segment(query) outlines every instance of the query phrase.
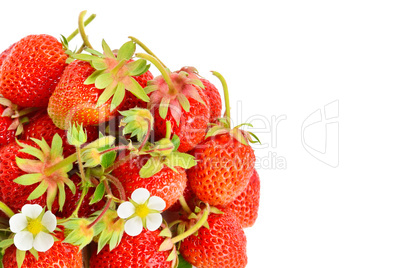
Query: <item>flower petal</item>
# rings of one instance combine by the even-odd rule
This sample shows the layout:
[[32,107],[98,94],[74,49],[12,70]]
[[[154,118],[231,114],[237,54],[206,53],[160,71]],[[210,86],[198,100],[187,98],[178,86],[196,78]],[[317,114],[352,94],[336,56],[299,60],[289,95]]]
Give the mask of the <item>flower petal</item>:
[[138,188],[132,193],[131,198],[135,203],[139,204],[143,204],[149,199],[150,195],[150,194],[148,190],[144,188]]
[[14,245],[15,245],[17,249],[24,251],[30,250],[32,248],[33,244],[33,234],[27,231],[23,231],[18,233],[14,236]]
[[48,250],[53,246],[54,242],[54,237],[51,235],[42,231],[38,233],[34,239],[33,244],[34,249],[35,249],[39,252],[44,252]]
[[131,236],[136,236],[140,234],[142,232],[143,226],[141,218],[137,216],[131,219],[126,222],[124,228],[126,233]]
[[157,196],[151,196],[149,199],[148,205],[147,205],[149,209],[155,210],[162,211],[164,210],[166,206],[166,202],[161,198]]
[[119,217],[123,219],[128,218],[134,214],[135,213],[135,209],[134,205],[130,202],[125,202],[121,204],[120,204],[117,210],[117,213]]
[[32,219],[36,219],[41,213],[43,209],[40,205],[36,204],[27,204],[23,206],[21,210],[21,213],[27,217],[31,218]]
[[55,215],[50,211],[46,211],[45,214],[44,214],[41,222],[43,226],[45,226],[49,232],[53,232],[55,229],[57,225],[57,220]]
[[19,213],[12,216],[9,221],[10,229],[13,233],[17,233],[22,231],[23,230],[27,227],[28,223],[26,216],[21,213]]
[[151,213],[146,216],[146,226],[148,230],[153,231],[157,230],[161,225],[162,223],[162,218],[161,214],[157,213]]

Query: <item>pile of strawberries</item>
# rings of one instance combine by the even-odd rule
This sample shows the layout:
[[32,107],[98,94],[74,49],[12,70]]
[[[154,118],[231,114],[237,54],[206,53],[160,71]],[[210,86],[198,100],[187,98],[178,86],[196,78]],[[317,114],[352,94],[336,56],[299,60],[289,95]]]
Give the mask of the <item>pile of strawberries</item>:
[[[223,87],[226,112],[222,115],[222,99],[215,85],[201,76],[194,67],[185,67],[173,72],[143,43],[133,36],[117,50],[112,50],[104,40],[101,53],[94,49],[85,32],[85,26],[93,19],[94,14],[84,21],[85,11],[79,15],[79,28],[71,35],[59,40],[46,34],[25,36],[0,54],[0,244],[4,268],[27,267],[176,267],[223,268],[247,267],[246,238],[243,228],[250,227],[255,223],[259,208],[260,180],[254,167],[255,156],[250,144],[259,140],[254,134],[241,129],[242,125],[231,127],[228,87],[222,75],[213,71]],[[73,52],[68,43],[78,34],[82,37],[82,46]],[[155,77],[149,70],[151,64],[161,73]],[[139,46],[144,52],[135,52]]]

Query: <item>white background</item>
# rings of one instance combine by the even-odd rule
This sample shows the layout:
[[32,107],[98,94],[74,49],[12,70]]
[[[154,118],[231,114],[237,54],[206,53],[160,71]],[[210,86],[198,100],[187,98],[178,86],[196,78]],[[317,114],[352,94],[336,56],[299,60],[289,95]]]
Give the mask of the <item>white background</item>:
[[[254,227],[247,230],[249,267],[290,268],[307,267],[311,268],[402,267],[401,167],[401,107],[400,102],[402,59],[402,9],[399,1],[287,1],[203,1],[12,1],[2,2],[0,21],[1,28],[0,51],[26,35],[46,33],[57,37],[61,34],[67,35],[75,29],[79,12],[84,9],[99,16],[86,30],[94,46],[100,49],[100,40],[104,37],[111,47],[118,48],[130,34],[144,41],[173,71],[185,65],[195,65],[202,75],[214,82],[220,88],[219,81],[210,74],[209,70],[217,70],[226,77],[230,89],[234,121],[250,121],[258,127],[256,131],[265,146],[255,146],[257,156],[265,165],[259,169],[262,184],[260,216]],[[339,101],[339,153],[339,166],[334,168],[312,157],[304,148],[301,141],[301,128],[304,120],[315,111],[334,101]],[[309,142],[314,149],[322,146],[325,139],[323,128],[309,129]],[[276,125],[276,148],[272,144],[272,133],[265,124],[271,122],[273,116],[285,118]]]

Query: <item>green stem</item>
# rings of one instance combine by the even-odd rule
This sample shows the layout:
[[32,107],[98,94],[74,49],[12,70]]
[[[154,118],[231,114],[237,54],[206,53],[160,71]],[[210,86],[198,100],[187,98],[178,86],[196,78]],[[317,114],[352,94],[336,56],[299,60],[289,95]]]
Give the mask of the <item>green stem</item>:
[[76,146],[77,159],[80,173],[80,175],[82,182],[86,181],[85,172],[84,174],[84,169],[81,156],[81,150],[80,146]]
[[166,68],[166,66],[152,51],[143,43],[138,39],[134,37],[130,36],[129,37],[130,39],[137,44],[147,53],[152,56],[159,61],[164,68]]
[[86,46],[87,47],[93,49],[93,48],[88,39],[88,37],[85,32],[85,27],[84,18],[86,14],[87,10],[83,11],[79,14],[79,18],[78,25],[79,23],[78,29],[83,41]]
[[168,119],[166,122],[166,138],[170,140],[171,136],[171,123]]
[[125,201],[126,199],[125,191],[124,187],[121,183],[117,178],[110,174],[104,174],[104,175],[111,183],[115,185],[119,193],[120,199]]
[[146,120],[147,124],[147,131],[146,135],[143,139],[139,147],[138,146],[138,151],[141,151],[145,145],[149,138],[151,131],[151,121],[147,118],[143,118]]
[[225,104],[226,112],[226,117],[228,122],[228,126],[230,129],[230,109],[229,94],[228,87],[226,81],[222,75],[218,72],[214,71],[212,71],[213,75],[215,75],[221,82],[223,87]]
[[[109,198],[103,210],[100,214],[92,223],[87,226],[87,229],[89,229],[93,227],[94,225],[100,221],[109,208],[112,202],[112,198]],[[112,193],[107,181],[108,180],[104,180],[103,182],[105,186],[105,189],[108,195],[112,195]]]
[[2,211],[7,217],[11,218],[14,214],[14,213],[6,204],[1,201],[0,202],[0,211]]
[[84,189],[83,189],[79,200],[77,206],[74,211],[71,215],[70,217],[78,218],[78,216],[79,210],[87,193],[88,193],[88,187],[84,187]]
[[39,108],[33,107],[31,108],[27,108],[20,111],[14,116],[11,116],[11,118],[14,118],[21,117],[35,111],[39,110]]
[[59,169],[60,169],[68,165],[73,164],[76,160],[77,162],[77,153],[74,153],[69,156],[61,161],[53,165],[48,167],[44,170],[44,174],[47,176],[49,176]]
[[169,88],[169,93],[173,95],[177,94],[177,89],[175,88],[173,83],[170,77],[170,72],[162,65],[160,61],[159,61],[154,57],[150,55],[143,53],[136,53],[136,57],[141,58],[147,60],[153,64],[160,72],[162,75]]
[[185,232],[171,239],[171,242],[174,244],[185,239],[186,238],[197,232],[207,221],[210,212],[210,208],[208,204],[202,216],[198,222]]
[[185,199],[183,195],[181,197],[180,195],[179,202],[183,209],[186,213],[191,214],[192,212]]
[[[66,38],[69,43],[79,32],[79,30],[78,27],[75,31]],[[93,14],[86,20],[85,19],[84,26],[86,26],[93,21],[93,20],[96,16],[97,15]]]

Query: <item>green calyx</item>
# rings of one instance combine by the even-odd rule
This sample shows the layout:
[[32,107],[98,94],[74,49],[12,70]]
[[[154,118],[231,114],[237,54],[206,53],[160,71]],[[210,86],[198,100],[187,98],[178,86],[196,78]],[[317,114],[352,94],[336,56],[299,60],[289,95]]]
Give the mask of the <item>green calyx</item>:
[[76,189],[76,188],[74,183],[69,179],[68,172],[73,168],[72,163],[67,163],[53,171],[49,172],[48,167],[56,166],[64,161],[63,153],[62,140],[57,133],[53,138],[51,146],[48,145],[44,139],[40,140],[32,138],[32,139],[40,149],[17,141],[18,145],[22,147],[21,152],[28,154],[38,159],[25,159],[16,157],[16,164],[21,170],[27,173],[15,179],[14,182],[23,185],[31,185],[39,183],[33,192],[29,195],[28,200],[32,200],[38,198],[47,192],[47,208],[50,210],[58,192],[58,200],[61,211],[65,202],[65,190],[64,185],[67,185],[74,194]]
[[141,86],[132,76],[139,76],[147,72],[150,66],[145,60],[141,59],[134,61],[132,60],[135,50],[135,44],[131,41],[127,42],[121,46],[116,55],[104,40],[102,42],[103,54],[91,48],[84,49],[91,54],[70,54],[71,58],[89,62],[95,70],[86,80],[83,84],[95,84],[95,87],[99,89],[104,90],[97,101],[96,107],[99,107],[111,99],[110,111],[115,110],[122,102],[125,96],[126,89],[138,98],[148,103],[149,98]]
[[81,250],[93,240],[93,238],[96,234],[94,228],[88,228],[89,223],[90,225],[90,220],[83,218],[78,218],[74,219],[71,219],[61,224],[62,225],[66,228],[66,233],[69,233],[66,237],[63,242],[66,243],[73,244],[71,245],[79,246],[80,251]]
[[[124,233],[124,225],[125,221],[117,216],[117,211],[108,209],[105,213],[100,221],[95,224],[94,229],[97,237],[98,243],[98,250],[97,248],[98,253],[103,249],[105,245],[109,244],[109,249],[112,250],[120,244],[122,237]],[[100,214],[98,211],[95,215]]]
[[18,105],[14,104],[9,100],[5,98],[0,94],[0,105],[4,106],[5,108],[3,112],[0,116],[3,117],[9,117],[12,119],[12,123],[9,126],[7,130],[14,130],[15,132],[15,136],[22,134],[23,130],[23,125],[29,122],[29,120],[27,116],[26,115],[39,109],[37,108],[27,108],[20,110],[19,109]]
[[124,117],[121,121],[120,126],[124,126],[123,135],[129,134],[131,138],[136,136],[138,141],[142,141],[148,136],[150,131],[152,131],[153,127],[154,119],[151,113],[148,109],[134,108],[129,110],[120,112]]
[[71,125],[67,132],[67,140],[69,144],[78,147],[76,146],[81,146],[85,143],[87,142],[87,134],[84,130],[82,125],[81,125],[73,124],[75,125]]

